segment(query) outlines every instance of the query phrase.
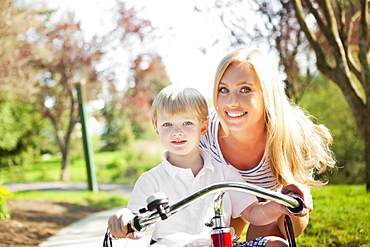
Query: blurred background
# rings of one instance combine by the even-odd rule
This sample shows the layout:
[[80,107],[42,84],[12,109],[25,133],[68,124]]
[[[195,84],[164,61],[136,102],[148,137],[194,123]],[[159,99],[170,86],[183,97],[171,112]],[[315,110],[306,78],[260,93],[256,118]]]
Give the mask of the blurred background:
[[[139,174],[160,163],[162,150],[152,129],[149,119],[151,103],[156,94],[164,87],[172,83],[191,86],[200,90],[212,105],[213,77],[218,63],[225,54],[239,47],[252,46],[259,47],[269,53],[279,67],[289,98],[315,116],[317,122],[328,126],[334,137],[333,149],[336,155],[339,168],[323,174],[331,184],[368,184],[369,158],[365,151],[365,143],[369,146],[369,100],[369,27],[368,18],[364,20],[366,1],[334,1],[329,12],[319,1],[303,4],[302,10],[305,15],[303,22],[299,20],[294,1],[243,1],[211,0],[201,1],[137,0],[133,1],[99,0],[30,1],[12,0],[0,0],[0,14],[0,181],[4,183],[42,181],[83,181],[87,179],[82,136],[82,129],[76,85],[82,85],[82,92],[87,114],[86,122],[94,157],[93,162],[99,182],[134,183]],[[332,28],[327,26],[329,13],[338,24]],[[338,39],[344,44],[340,50]]]
[[[297,240],[299,246],[370,246],[369,204],[370,178],[370,36],[369,1],[365,0],[185,0],[0,0],[0,246],[36,246],[69,224],[98,211],[126,205],[128,198],[121,192],[98,192],[97,184],[131,188],[141,173],[159,164],[163,150],[152,128],[149,117],[152,100],[161,89],[172,83],[194,87],[204,94],[211,107],[214,73],[218,64],[225,55],[236,48],[248,46],[258,47],[269,53],[278,67],[288,97],[311,114],[315,122],[324,124],[331,130],[334,140],[332,147],[337,159],[337,168],[321,174],[321,178],[329,181],[329,185],[312,189],[315,206],[310,216],[310,224]],[[63,191],[63,185],[85,185],[88,181],[88,191]],[[10,192],[15,185],[22,187],[21,191]],[[42,186],[38,190],[30,185]],[[56,184],[57,190],[50,187]]]

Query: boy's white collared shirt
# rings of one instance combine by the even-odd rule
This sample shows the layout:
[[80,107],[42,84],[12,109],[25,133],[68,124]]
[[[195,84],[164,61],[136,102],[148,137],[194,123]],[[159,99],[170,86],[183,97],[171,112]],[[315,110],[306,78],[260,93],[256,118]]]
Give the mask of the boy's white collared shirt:
[[[191,169],[185,169],[173,166],[167,161],[167,152],[164,153],[162,163],[150,170],[144,173],[137,181],[133,190],[128,206],[133,212],[138,212],[138,210],[146,206],[146,199],[155,193],[161,191],[165,193],[169,199],[169,204],[174,204],[191,193],[208,185],[218,182],[228,181],[237,182],[244,182],[239,173],[233,168],[229,166],[215,162],[207,151],[201,150],[201,155],[205,164],[202,169],[195,178]],[[175,246],[166,244],[176,240],[179,245],[176,246],[209,246],[210,242],[210,233],[211,229],[203,224],[210,221],[214,214],[213,203],[214,193],[207,196],[165,220],[157,222],[152,238],[167,246]],[[244,209],[257,200],[254,196],[238,192],[229,192],[225,194],[223,201],[223,208],[226,222],[229,226],[230,217],[238,217]]]

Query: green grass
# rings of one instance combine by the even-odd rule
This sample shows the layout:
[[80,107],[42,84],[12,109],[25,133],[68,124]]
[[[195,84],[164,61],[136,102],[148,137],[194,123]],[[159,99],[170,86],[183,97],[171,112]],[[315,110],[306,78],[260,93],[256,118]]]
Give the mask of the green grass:
[[[320,188],[313,188],[312,191],[314,202],[314,208],[310,215],[310,220],[308,225],[303,234],[296,238],[297,247],[359,247],[370,246],[370,210],[367,208],[370,203],[370,194],[366,193],[366,189],[365,185],[328,185]],[[243,232],[241,240],[244,241],[247,227]]]
[[[332,247],[349,246],[370,246],[370,210],[367,208],[370,203],[370,196],[366,192],[365,185],[329,185],[319,188],[314,188],[312,192],[314,200],[314,209],[310,215],[310,221],[308,226],[302,235],[297,238],[297,246],[302,247],[317,247],[328,246]],[[77,192],[59,192],[51,191],[45,192],[31,191],[25,192],[17,192],[10,196],[7,200],[28,199],[44,199],[52,201],[68,203],[83,207],[87,207],[100,210],[109,209],[115,207],[127,205],[128,198],[124,198],[103,192],[95,193],[87,191]]]
[[[302,247],[321,247],[325,246],[336,247],[354,246],[358,247],[363,246],[370,246],[370,210],[367,208],[370,203],[370,196],[366,192],[365,185],[329,185],[319,188],[314,188],[312,192],[314,200],[314,209],[310,215],[310,221],[308,226],[302,235],[297,238],[297,246]],[[128,199],[102,192],[95,194],[89,191],[77,192],[46,192],[29,191],[25,192],[19,192],[9,197],[9,200],[24,199],[45,199],[58,202],[63,202],[101,210],[126,205]]]
[[[160,163],[161,159],[161,152],[147,152],[144,150],[124,150],[126,151],[107,152],[94,154],[94,160],[96,175],[98,182],[105,183],[113,182],[120,183],[129,183],[133,184],[142,173]],[[59,181],[61,176],[61,158],[53,156],[50,159],[37,161],[31,164],[22,166],[16,166],[5,168],[0,168],[0,181],[3,183],[22,182]],[[87,172],[85,160],[81,158],[79,159],[70,159],[69,165],[70,175],[69,181],[87,181]]]
[[[314,208],[310,215],[310,222],[303,234],[297,238],[297,245],[301,247],[326,246],[334,247],[341,246],[370,246],[370,211],[368,207],[370,203],[370,194],[366,192],[365,185],[328,185],[320,188],[313,188]],[[98,182],[134,183],[139,175],[159,163],[161,159],[160,153],[144,152],[148,145],[144,144],[142,150],[119,152],[96,153],[94,157]],[[10,200],[21,198],[41,198],[78,204],[84,206],[100,207],[102,209],[125,205],[121,198],[100,192],[96,194],[89,192],[22,192],[13,194]],[[60,180],[60,158],[53,158],[24,167],[16,167],[0,170],[0,182],[5,183],[18,182],[49,181]],[[70,167],[71,181],[86,181],[86,168],[83,159],[76,159],[71,162]]]
[[370,246],[370,212],[369,208],[370,200],[370,194],[366,192],[365,185],[329,185],[322,187],[313,189],[312,191],[314,202],[314,209],[310,215],[310,221],[308,226],[302,235],[297,238],[297,245],[302,247],[305,246],[329,246],[333,247],[346,246]]
[[26,191],[15,193],[8,198],[9,201],[14,200],[38,200],[43,199],[55,202],[69,203],[75,205],[79,207],[83,207],[92,209],[97,210],[104,210],[127,205],[129,198],[121,197],[123,196],[114,195],[104,192],[95,193],[88,191],[69,192],[43,191]]

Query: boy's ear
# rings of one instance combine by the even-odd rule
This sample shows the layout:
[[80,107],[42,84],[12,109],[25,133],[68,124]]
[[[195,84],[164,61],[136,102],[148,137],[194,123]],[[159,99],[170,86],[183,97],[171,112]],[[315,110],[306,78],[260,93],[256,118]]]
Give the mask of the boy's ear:
[[209,119],[206,119],[203,124],[203,127],[201,129],[201,135],[204,136],[207,132],[209,123]]

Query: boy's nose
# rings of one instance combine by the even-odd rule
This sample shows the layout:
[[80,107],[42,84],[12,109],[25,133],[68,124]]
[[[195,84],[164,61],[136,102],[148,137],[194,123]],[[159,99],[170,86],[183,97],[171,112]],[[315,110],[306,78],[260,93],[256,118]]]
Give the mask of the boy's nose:
[[182,128],[178,127],[174,127],[173,130],[172,135],[175,136],[182,136],[183,134]]

